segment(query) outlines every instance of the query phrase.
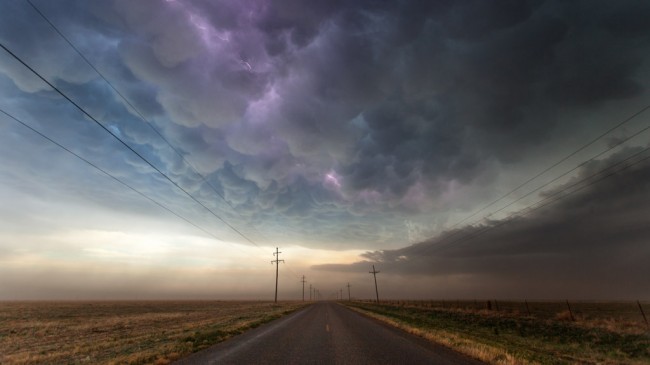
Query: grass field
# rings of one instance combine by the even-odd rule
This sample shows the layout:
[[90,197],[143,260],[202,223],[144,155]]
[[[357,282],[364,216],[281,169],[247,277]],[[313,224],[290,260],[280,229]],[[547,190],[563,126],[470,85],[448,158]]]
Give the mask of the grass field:
[[452,302],[440,303],[425,301],[401,301],[382,304],[355,302],[345,304],[366,314],[488,362],[498,364],[650,364],[650,337],[638,307],[634,310],[635,303],[576,303],[572,305],[573,320],[570,315],[566,303],[558,302],[547,302],[529,303],[527,309],[524,303],[510,302],[499,303],[499,311],[491,302],[492,310],[485,309],[484,303],[468,302]]
[[0,364],[166,364],[185,355],[199,350],[294,311],[304,306],[303,302],[287,302],[275,304],[267,302],[202,301],[161,301],[135,302],[0,302]]

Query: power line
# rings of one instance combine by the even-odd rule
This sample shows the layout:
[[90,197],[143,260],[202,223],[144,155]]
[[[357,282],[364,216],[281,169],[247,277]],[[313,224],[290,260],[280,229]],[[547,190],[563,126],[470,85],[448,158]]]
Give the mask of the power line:
[[649,109],[650,109],[650,105],[645,106],[645,107],[628,117],[590,141],[571,153],[533,176],[505,194],[466,217],[453,225],[450,229],[454,228],[500,201],[521,188],[567,160],[582,151],[613,131],[634,119]]
[[[580,168],[586,164],[592,161],[629,141],[630,140],[635,137],[650,129],[650,126],[646,126],[646,127],[638,131],[632,135],[620,141],[594,156],[562,174],[550,181],[540,186],[515,200],[504,206],[495,211],[492,212],[488,215],[493,215],[502,211],[507,208],[531,195],[549,185],[555,182]],[[475,223],[479,221],[475,221]]]
[[291,266],[285,263],[285,268],[291,272],[294,276],[293,279],[298,278],[300,278],[301,275],[299,274],[291,268]]
[[458,239],[445,243],[441,242],[427,250],[436,249],[443,249],[455,244],[459,244],[478,237],[493,229],[512,222],[511,218],[517,215],[521,215],[528,214],[544,207],[552,203],[565,198],[572,194],[582,190],[631,167],[650,159],[649,155],[635,162],[625,165],[622,169],[611,172],[603,176],[561,196],[561,194],[597,176],[606,172],[611,169],[624,164],[636,157],[650,150],[649,146],[623,160],[609,166],[593,174],[555,192],[551,195],[532,204],[519,211],[513,213],[502,219],[499,223],[483,227],[477,231],[471,232],[467,235]]
[[0,47],[38,77],[60,95],[63,97],[102,129],[108,133],[134,154],[180,190],[198,204],[200,205],[232,230],[237,233],[248,242],[260,248],[260,246],[222,218],[173,180],[169,176],[163,172],[147,159],[109,129],[106,127],[84,109],[59,89],[51,83],[14,53],[5,46],[4,44],[0,43]]
[[134,192],[175,216],[219,241],[226,242],[211,232],[189,220],[189,219],[177,213],[168,207],[135,188],[123,180],[108,172],[89,160],[78,154],[41,132],[11,114],[0,108],[0,112],[31,131],[53,144],[92,167]]
[[[540,190],[581,167],[585,164],[624,144],[633,138],[650,129],[650,126],[646,126],[632,135],[618,142],[607,149],[597,154],[577,165],[573,168],[560,175],[548,182],[542,185],[504,206],[476,220],[469,225],[473,225],[492,215],[500,212],[527,197]],[[617,125],[601,135],[596,139],[591,141],[589,144],[582,147],[561,161],[548,168],[541,173],[537,177],[564,161],[590,144],[593,144],[597,139],[601,138],[617,128],[637,117],[650,108],[650,104],[624,120]],[[533,177],[527,182],[512,190],[508,193],[500,198],[485,206],[478,211],[453,225],[449,230],[450,230],[456,227],[461,223],[472,217],[489,206],[492,205],[506,197],[510,194],[534,179]],[[461,233],[462,231],[458,230],[443,238],[448,239]]]
[[[459,244],[480,236],[484,234],[488,231],[511,222],[510,218],[519,215],[528,214],[553,202],[564,198],[572,194],[596,183],[606,178],[614,175],[618,171],[609,174],[597,180],[557,198],[544,204],[540,204],[581,183],[606,171],[611,168],[626,162],[630,159],[635,157],[648,150],[647,148],[639,152],[616,164],[610,166],[604,169],[561,190],[546,198],[536,202],[521,210],[513,213],[506,217],[496,224],[484,227],[476,232],[470,232],[468,235],[442,245],[439,244],[431,248],[440,249],[448,247],[454,244]],[[623,170],[642,162],[650,157],[647,157],[643,159],[625,167]]]
[[82,156],[78,154],[24,122],[13,115],[0,108],[0,112],[31,131],[72,155],[92,167],[141,196],[146,199],[175,216],[210,236],[216,240],[227,244],[245,253],[242,249],[225,241],[213,233],[191,221],[187,218],[174,211],[170,208],[143,193],[124,181],[108,172]]
[[554,202],[562,199],[569,195],[582,190],[616,174],[628,169],[649,159],[650,159],[649,155],[635,162],[625,165],[619,170],[611,172],[583,186],[581,186],[563,196],[557,196],[560,194],[569,189],[577,186],[581,183],[606,171],[607,170],[624,164],[636,157],[641,155],[649,150],[650,150],[650,147],[647,147],[619,162],[603,170],[565,188],[555,193],[536,203],[538,206],[534,207],[533,210],[537,210]]
[[37,7],[33,4],[31,0],[26,0],[27,2],[51,27],[86,63],[90,67],[94,70],[115,93],[138,115],[140,119],[152,129],[181,159],[185,164],[191,168],[194,173],[201,177],[202,181],[212,188],[213,191],[234,211],[241,216],[241,215],[236,209],[218,190],[204,175],[200,173],[196,167],[189,161],[185,157],[151,122],[140,112],[138,108],[131,103],[105,76],[104,74],[97,69],[94,65],[72,42],[69,38],[65,36],[45,14]]
[[[140,118],[143,121],[158,135],[193,172],[200,177],[202,181],[213,190],[218,197],[223,201],[241,218],[245,218],[232,203],[229,202],[221,192],[207,179],[205,175],[200,172],[165,136],[143,115],[135,105],[129,101],[127,97],[116,88],[108,79],[81,51],[42,11],[30,0],[26,0],[29,5],[42,17],[59,36],[82,58],[104,81]],[[252,229],[269,242],[268,238],[253,226],[251,226]],[[259,249],[262,249],[254,243]]]

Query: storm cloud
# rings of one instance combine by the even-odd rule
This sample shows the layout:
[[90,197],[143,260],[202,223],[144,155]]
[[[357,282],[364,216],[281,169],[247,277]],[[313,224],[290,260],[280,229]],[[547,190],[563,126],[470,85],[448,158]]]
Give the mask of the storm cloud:
[[[509,275],[504,267],[543,268],[558,259],[568,271],[578,251],[597,255],[584,261],[584,268],[606,267],[597,250],[587,250],[585,241],[604,248],[605,232],[588,236],[576,212],[563,204],[585,196],[619,180],[619,175],[557,204],[501,223],[502,215],[485,224],[499,226],[476,238],[493,244],[461,243],[439,251],[435,243],[453,233],[461,237],[486,227],[455,227],[458,222],[568,155],[574,156],[507,198],[515,199],[607,149],[610,141],[626,139],[648,124],[644,113],[599,139],[602,134],[646,106],[649,85],[650,5],[638,1],[480,0],[454,1],[299,1],[115,0],[98,2],[33,0],[34,8],[27,2],[6,2],[0,6],[0,42],[148,161],[144,162],[80,112],[6,52],[0,53],[0,92],[2,108],[143,193],[228,242],[291,245],[313,249],[377,251],[371,257],[399,268],[399,272]],[[49,204],[27,204],[5,222],[7,232],[27,232],[36,221],[53,230],[84,228],[91,216],[85,208],[129,218],[124,230],[135,229],[139,218],[179,226],[178,218],[78,162],[3,115],[0,180],[9,206],[23,206],[17,197],[36,196]],[[646,251],[623,225],[641,225],[644,215],[620,208],[624,213],[597,227],[619,232],[629,252]],[[621,152],[647,147],[648,136],[642,134],[591,163],[604,163]],[[82,210],[84,217],[56,225],[50,218],[56,207]],[[520,241],[532,230],[560,245],[546,252],[548,243]],[[621,172],[629,184],[643,184],[639,166]],[[585,168],[542,190],[548,193],[585,174]],[[0,252],[23,252],[8,238],[0,244]],[[540,193],[513,205],[507,214],[524,208]],[[622,204],[625,195],[597,204]],[[74,46],[76,50],[40,15],[40,11]],[[491,214],[498,206],[484,211],[477,219]],[[595,143],[570,155],[596,137]],[[604,212],[583,213],[594,219]],[[486,260],[480,247],[493,253]]]
[[364,254],[367,260],[350,265],[321,265],[313,268],[326,271],[363,272],[373,263],[386,274],[395,275],[428,276],[432,282],[445,277],[462,277],[462,286],[470,290],[463,295],[510,295],[514,297],[554,298],[563,297],[598,299],[613,297],[632,299],[650,289],[645,279],[650,273],[647,261],[650,250],[646,241],[650,231],[647,218],[650,214],[650,155],[646,149],[625,150],[605,160],[592,162],[583,167],[578,175],[567,183],[542,193],[538,204],[531,205],[529,210],[515,214],[503,220],[491,220],[475,226],[468,226],[445,232],[432,239],[395,250],[374,251]]

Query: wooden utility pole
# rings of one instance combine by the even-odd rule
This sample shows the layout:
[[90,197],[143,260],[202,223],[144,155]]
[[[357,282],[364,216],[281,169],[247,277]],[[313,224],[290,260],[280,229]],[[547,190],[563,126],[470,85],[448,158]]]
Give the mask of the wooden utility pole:
[[274,302],[277,303],[277,296],[278,284],[279,262],[284,262],[284,260],[280,260],[279,258],[279,254],[283,252],[279,252],[279,248],[276,247],[276,252],[272,254],[276,257],[276,259],[271,261],[272,265],[274,262],[276,265],[276,274],[275,293],[275,297]]
[[310,284],[309,289],[309,301],[312,301],[312,284]]
[[381,272],[377,271],[376,272],[374,265],[372,265],[373,271],[372,271],[368,273],[372,273],[374,277],[374,280],[376,292],[376,298],[378,304],[379,302],[378,291],[376,278],[376,274]]
[[351,301],[350,290],[350,285],[348,281],[347,285],[348,293],[348,301]]
[[305,283],[305,277],[303,274],[302,278],[301,283],[302,281],[302,300],[304,303],[305,299],[304,293]]

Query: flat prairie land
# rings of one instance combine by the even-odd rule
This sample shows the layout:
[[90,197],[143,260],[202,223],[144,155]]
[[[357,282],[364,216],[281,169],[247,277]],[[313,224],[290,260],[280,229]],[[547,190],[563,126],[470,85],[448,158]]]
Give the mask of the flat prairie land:
[[183,356],[202,349],[308,305],[302,302],[283,302],[276,304],[269,302],[235,301],[100,301],[94,302],[0,302],[0,364],[166,364]]
[[493,364],[650,364],[650,334],[636,302],[613,302],[609,303],[581,302],[572,304],[570,313],[566,302],[542,302],[528,303],[508,302],[499,303],[499,310],[491,303],[491,310],[487,310],[485,303],[476,302],[389,301],[381,304],[362,302],[343,303],[365,314],[447,346],[463,353]]

